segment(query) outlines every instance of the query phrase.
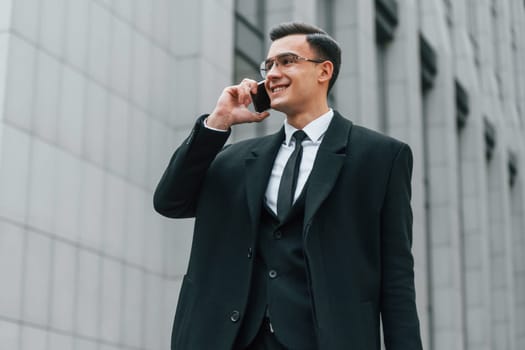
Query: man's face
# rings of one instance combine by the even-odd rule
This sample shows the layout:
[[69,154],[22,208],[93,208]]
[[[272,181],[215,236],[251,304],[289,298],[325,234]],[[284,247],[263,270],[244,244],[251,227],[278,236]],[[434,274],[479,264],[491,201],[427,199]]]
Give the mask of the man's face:
[[[271,107],[284,113],[290,115],[307,110],[309,103],[316,103],[318,97],[326,95],[326,91],[322,91],[317,79],[319,72],[318,65],[312,62],[302,60],[298,60],[297,62],[285,65],[277,63],[267,72],[266,81],[266,88],[271,100]],[[311,59],[315,59],[319,58],[311,48],[306,39],[306,35],[290,35],[274,41],[271,46],[268,53],[267,58],[273,58],[284,53],[292,53],[304,58]]]

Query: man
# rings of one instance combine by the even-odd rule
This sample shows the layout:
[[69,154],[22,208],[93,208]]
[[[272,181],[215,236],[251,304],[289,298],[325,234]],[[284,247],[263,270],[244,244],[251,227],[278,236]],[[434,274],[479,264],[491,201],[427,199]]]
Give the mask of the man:
[[287,23],[275,27],[270,34],[272,44],[261,69],[272,108],[287,114],[283,128],[275,134],[224,146],[233,125],[250,122],[259,122],[269,116],[268,112],[254,113],[247,108],[257,90],[257,82],[247,79],[223,91],[212,113],[199,118],[190,135],[174,154],[155,192],[154,205],[159,213],[173,218],[196,217],[190,262],[180,293],[172,335],[172,349],[183,350],[261,349],[328,350],[357,350],[380,349],[380,315],[382,319],[385,345],[388,350],[421,349],[413,279],[411,191],[412,154],[406,144],[353,124],[328,107],[327,96],[337,77],[341,61],[339,45],[321,29],[301,23]]

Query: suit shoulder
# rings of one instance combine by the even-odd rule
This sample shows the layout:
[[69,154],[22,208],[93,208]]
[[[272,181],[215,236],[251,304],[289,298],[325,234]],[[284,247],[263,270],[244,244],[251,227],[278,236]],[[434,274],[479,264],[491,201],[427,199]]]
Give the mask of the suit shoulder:
[[225,146],[225,148],[218,154],[222,157],[230,157],[232,156],[237,157],[245,155],[252,150],[258,146],[267,142],[273,135],[267,135],[265,136],[256,137],[231,143]]
[[393,137],[355,123],[346,117],[341,114],[337,111],[334,111],[334,118],[336,116],[338,125],[341,126],[347,124],[350,128],[350,132],[349,136],[351,140],[372,144],[376,146],[387,145],[395,146],[399,147],[406,144],[405,143]]
[[375,159],[385,161],[388,159],[395,159],[402,155],[404,157],[412,158],[412,150],[408,144],[395,138],[365,127],[354,124],[349,138],[350,152],[356,156],[360,156],[364,159]]
[[400,140],[393,137],[374,130],[370,129],[366,127],[354,124],[352,129],[351,136],[354,140],[354,141],[369,144],[376,147],[390,147],[395,148],[410,147],[406,143]]
[[232,143],[228,145],[231,148],[238,151],[242,149],[250,148],[258,145],[265,142],[266,140],[270,138],[270,135],[265,135],[267,136],[263,136],[255,137],[235,142]]

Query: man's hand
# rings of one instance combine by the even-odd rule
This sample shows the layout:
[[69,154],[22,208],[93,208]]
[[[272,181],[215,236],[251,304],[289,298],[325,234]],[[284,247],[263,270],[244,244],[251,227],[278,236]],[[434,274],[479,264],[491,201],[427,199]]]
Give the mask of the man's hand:
[[250,79],[244,79],[239,85],[231,86],[224,89],[218,100],[215,108],[206,120],[206,124],[210,127],[218,129],[228,130],[232,125],[244,123],[259,122],[266,118],[271,114],[268,112],[257,113],[249,110],[248,106],[252,101],[251,93],[257,93],[257,82]]

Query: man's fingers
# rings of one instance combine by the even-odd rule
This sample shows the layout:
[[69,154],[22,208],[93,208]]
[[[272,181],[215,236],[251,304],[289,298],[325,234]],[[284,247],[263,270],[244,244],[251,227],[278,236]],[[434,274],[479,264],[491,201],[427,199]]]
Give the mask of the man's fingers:
[[270,114],[268,111],[264,111],[266,112],[256,113],[258,112],[252,113],[252,115],[255,120],[255,122],[259,122],[267,118]]
[[261,119],[261,120],[265,119],[270,116],[270,112],[266,111],[264,111],[266,112],[258,113]]
[[257,93],[257,83],[255,80],[244,78],[240,84],[240,85],[246,88],[248,93],[253,93],[253,94]]
[[252,101],[251,94],[248,92],[246,92],[246,88],[242,88],[241,86],[238,96],[238,100],[239,104],[246,106],[248,106]]
[[258,122],[269,116],[269,112],[257,113],[251,112],[248,108],[252,101],[252,94],[257,93],[258,86],[256,81],[249,79],[244,79],[240,84],[231,86],[224,89],[222,94],[218,101],[216,108],[219,107],[223,114],[233,116],[233,124],[251,122]]
[[237,99],[237,103],[240,105],[248,106],[251,102],[251,88],[248,80],[246,79],[245,79],[238,85],[232,87],[235,91],[235,92]]
[[235,124],[246,123],[260,122],[266,118],[271,114],[267,111],[260,113],[254,112],[243,106],[244,107],[239,107],[233,114],[235,122],[234,121]]

